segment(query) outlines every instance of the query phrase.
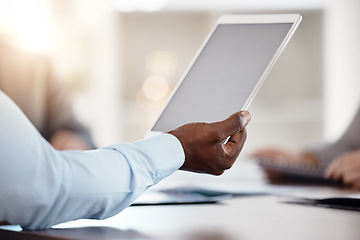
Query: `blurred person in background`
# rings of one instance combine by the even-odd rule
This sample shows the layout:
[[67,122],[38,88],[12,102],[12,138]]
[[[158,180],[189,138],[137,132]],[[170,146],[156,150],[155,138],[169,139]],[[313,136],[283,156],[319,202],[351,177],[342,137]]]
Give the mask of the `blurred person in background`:
[[[264,161],[274,161],[283,164],[300,164],[309,168],[316,167],[314,168],[324,169],[324,178],[340,182],[347,186],[358,189],[360,189],[360,105],[352,121],[346,130],[338,140],[332,143],[323,145],[322,147],[310,149],[305,149],[299,153],[292,153],[282,149],[272,148],[266,148],[257,150],[253,154],[255,158],[260,158]],[[265,172],[270,180],[278,180],[290,175],[281,170],[267,169],[264,167]]]
[[56,79],[51,65],[51,61],[47,57],[23,51],[10,44],[5,40],[0,38],[0,89],[12,99],[21,109],[46,140],[50,142],[54,148],[59,150],[74,149],[83,150],[95,148],[95,146],[88,129],[77,121],[72,110],[72,102],[71,97]]

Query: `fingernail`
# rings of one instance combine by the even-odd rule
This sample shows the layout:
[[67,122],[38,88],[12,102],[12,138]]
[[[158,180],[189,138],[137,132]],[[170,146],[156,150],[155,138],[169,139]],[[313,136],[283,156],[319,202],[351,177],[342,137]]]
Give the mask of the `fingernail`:
[[242,114],[245,118],[245,122],[246,120],[245,125],[245,126],[249,123],[251,119],[251,115],[248,111],[244,110],[245,111],[241,111],[241,116]]

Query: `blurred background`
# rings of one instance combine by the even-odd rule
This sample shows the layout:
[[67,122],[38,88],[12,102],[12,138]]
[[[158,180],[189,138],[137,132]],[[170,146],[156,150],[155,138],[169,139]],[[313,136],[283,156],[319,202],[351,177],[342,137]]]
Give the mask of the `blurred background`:
[[9,0],[0,0],[0,39],[23,51],[48,57],[54,67],[57,80],[73,100],[73,107],[77,118],[90,129],[96,145],[100,147],[113,143],[134,141],[143,137],[166,102],[169,95],[219,16],[227,14],[278,13],[299,13],[303,15],[303,21],[251,105],[252,121],[248,128],[248,139],[244,151],[249,152],[257,148],[267,146],[283,146],[294,150],[335,139],[349,123],[360,100],[360,2],[356,0],[220,0],[207,1],[203,0]]

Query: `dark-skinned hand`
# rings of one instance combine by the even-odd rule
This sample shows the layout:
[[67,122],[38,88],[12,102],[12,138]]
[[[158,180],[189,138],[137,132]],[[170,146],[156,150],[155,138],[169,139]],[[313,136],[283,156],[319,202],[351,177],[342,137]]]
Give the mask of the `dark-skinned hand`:
[[183,170],[201,173],[206,173],[216,175],[220,175],[234,164],[243,147],[246,137],[246,132],[245,127],[251,119],[251,114],[247,111],[240,111],[230,116],[230,117],[223,121],[212,123],[193,123],[181,126],[175,130],[168,132],[178,138],[181,143],[185,153],[185,161],[183,165],[180,169]]

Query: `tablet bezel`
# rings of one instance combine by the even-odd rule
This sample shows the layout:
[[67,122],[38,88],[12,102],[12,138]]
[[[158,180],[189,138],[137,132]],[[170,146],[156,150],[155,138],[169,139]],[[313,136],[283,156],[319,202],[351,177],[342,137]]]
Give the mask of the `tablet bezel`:
[[205,39],[190,63],[177,84],[173,90],[166,103],[146,134],[146,136],[150,136],[158,134],[163,131],[153,131],[154,126],[163,113],[183,81],[186,77],[206,45],[216,29],[219,25],[224,24],[260,24],[283,23],[291,23],[292,25],[279,47],[267,66],[244,105],[240,110],[246,110],[253,99],[255,95],[259,90],[272,68],[296,30],[302,19],[302,15],[296,13],[294,14],[261,14],[243,15],[226,15],[219,18],[214,26]]

